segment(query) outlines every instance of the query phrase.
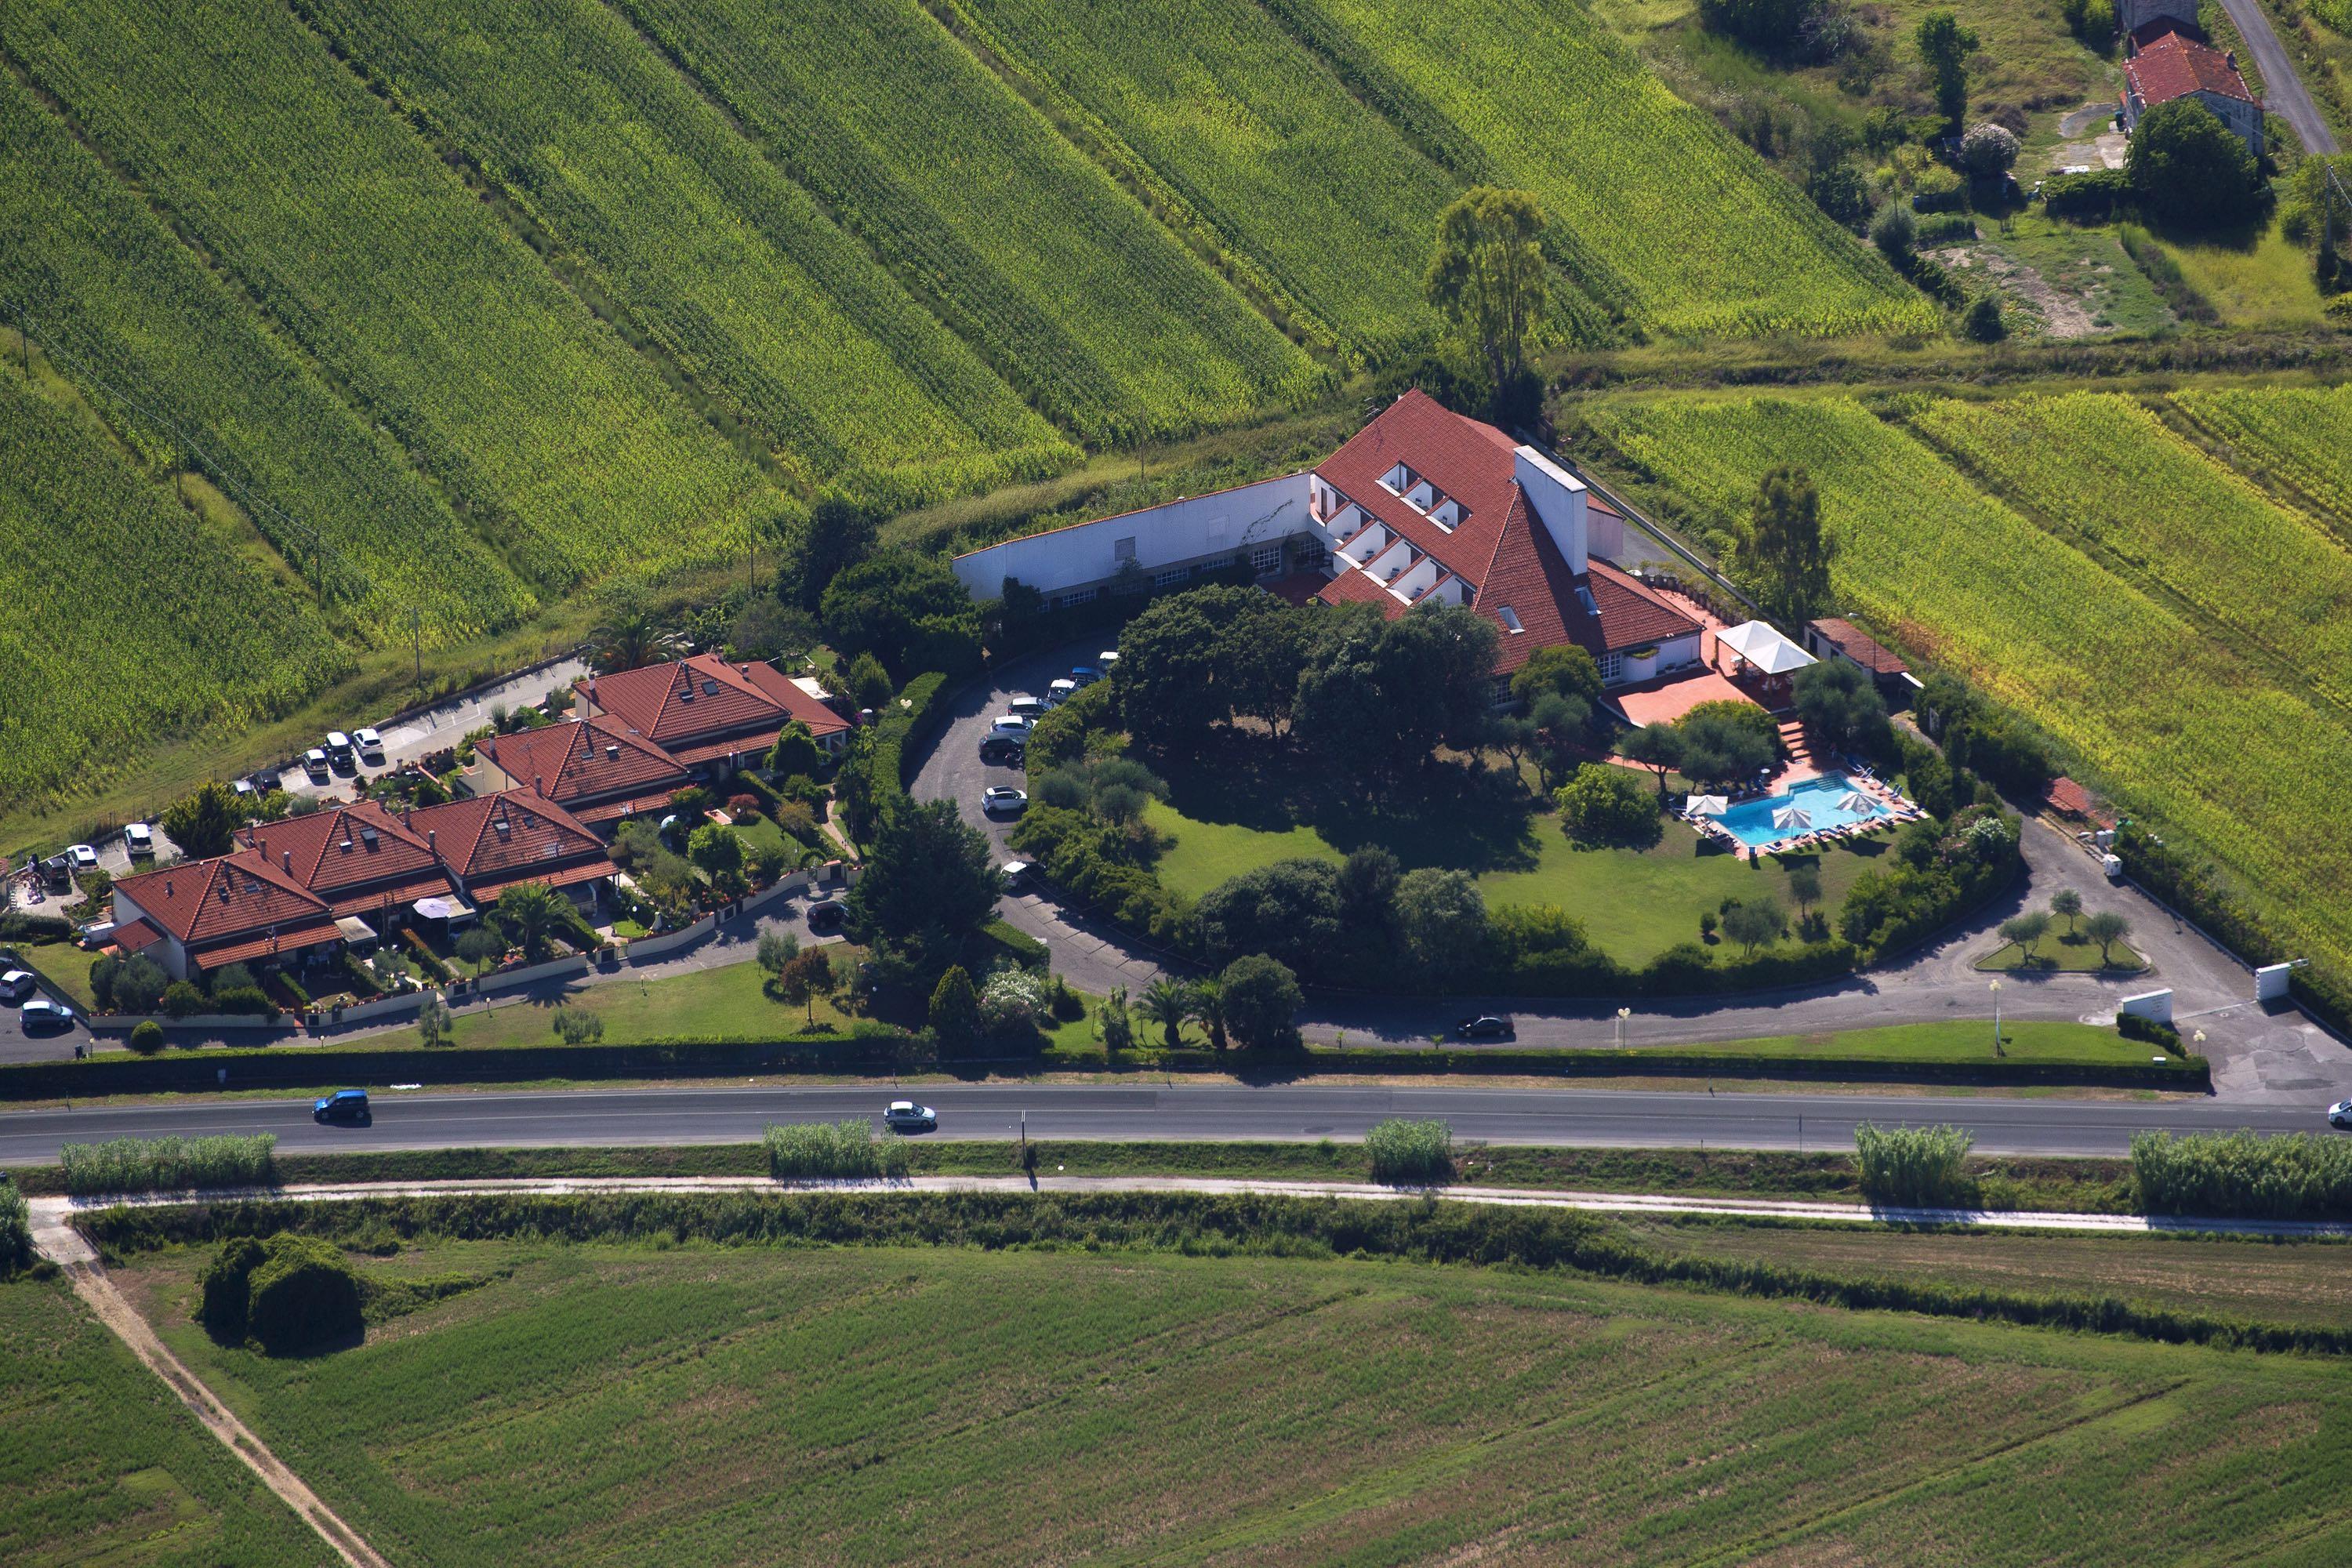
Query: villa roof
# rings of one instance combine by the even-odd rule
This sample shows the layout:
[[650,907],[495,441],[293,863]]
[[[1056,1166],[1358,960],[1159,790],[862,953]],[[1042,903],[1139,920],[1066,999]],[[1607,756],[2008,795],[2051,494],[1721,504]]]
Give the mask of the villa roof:
[[[1517,443],[1496,426],[1454,413],[1415,387],[1408,391],[1315,468],[1318,475],[1394,533],[1457,571],[1492,557],[1516,491],[1514,455]],[[1382,486],[1380,479],[1400,463],[1461,507],[1465,515],[1449,531]]]
[[478,900],[488,896],[478,885],[483,879],[499,879],[500,888],[518,880],[546,879],[543,875],[583,859],[597,862],[599,876],[614,872],[602,840],[562,806],[528,789],[515,789],[490,795],[465,798],[422,809],[414,814],[413,825],[418,832],[433,831],[437,850]]
[[2151,106],[2202,91],[2249,102],[2254,100],[2231,57],[2175,31],[2163,35],[2138,50],[2124,66],[2131,89],[2144,103]]
[[121,879],[113,888],[152,922],[190,947],[235,938],[275,925],[289,929],[330,919],[327,904],[279,868],[251,850],[241,851]]
[[736,732],[764,728],[772,735],[793,719],[803,721],[819,737],[848,729],[848,723],[765,662],[734,663],[707,652],[671,663],[653,665],[585,679],[577,687],[589,704],[583,716],[601,714],[675,755],[679,745],[691,745]]
[[329,900],[357,888],[434,872],[435,858],[423,835],[412,831],[402,819],[374,801],[359,801],[273,822],[250,825],[237,833],[238,841],[309,890]]
[[605,717],[573,720],[481,741],[477,748],[513,781],[529,784],[549,798],[561,804],[598,800],[624,794],[642,795],[685,787],[691,780],[680,760],[626,725]]

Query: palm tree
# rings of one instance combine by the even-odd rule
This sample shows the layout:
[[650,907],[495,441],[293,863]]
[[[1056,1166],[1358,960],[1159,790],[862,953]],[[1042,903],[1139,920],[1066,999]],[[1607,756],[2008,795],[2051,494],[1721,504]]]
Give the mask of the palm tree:
[[667,657],[669,636],[657,619],[647,599],[631,588],[612,592],[604,600],[601,616],[588,635],[593,662],[603,671],[625,670],[658,661]]
[[1211,977],[1194,983],[1191,988],[1191,1016],[1202,1025],[1214,1049],[1222,1053],[1229,1047],[1225,1026],[1222,985],[1217,979]]
[[1150,1020],[1162,1026],[1165,1047],[1173,1050],[1181,1047],[1181,1026],[1192,1013],[1192,998],[1190,986],[1164,975],[1154,979],[1135,1004],[1135,1008]]
[[528,962],[541,962],[551,950],[554,932],[564,924],[557,907],[557,895],[543,882],[524,882],[507,889],[497,900],[490,911],[492,919],[509,941],[522,949]]

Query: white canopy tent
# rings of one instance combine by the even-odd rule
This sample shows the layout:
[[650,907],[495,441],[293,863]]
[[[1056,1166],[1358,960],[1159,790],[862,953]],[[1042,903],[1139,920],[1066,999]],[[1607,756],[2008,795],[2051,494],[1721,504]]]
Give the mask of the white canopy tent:
[[1753,620],[1716,634],[1718,645],[1740,657],[1760,673],[1768,675],[1788,674],[1819,661],[1766,623]]

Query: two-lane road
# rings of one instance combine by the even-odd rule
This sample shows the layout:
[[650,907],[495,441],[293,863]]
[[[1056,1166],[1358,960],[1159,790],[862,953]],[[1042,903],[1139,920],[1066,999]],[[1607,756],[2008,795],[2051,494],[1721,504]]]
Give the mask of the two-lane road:
[[2233,1106],[2207,1100],[2154,1102],[1469,1088],[931,1085],[898,1092],[885,1087],[690,1089],[545,1092],[377,1093],[373,1128],[323,1128],[310,1121],[309,1100],[196,1100],[148,1106],[30,1110],[0,1115],[0,1164],[53,1161],[61,1144],[124,1136],[273,1131],[285,1152],[460,1147],[656,1145],[756,1141],[769,1122],[873,1117],[894,1093],[910,1094],[940,1110],[941,1136],[966,1139],[1013,1138],[1025,1120],[1033,1139],[1307,1141],[1359,1139],[1372,1123],[1391,1116],[1446,1119],[1459,1139],[1520,1144],[1851,1149],[1856,1123],[1953,1122],[1971,1130],[1986,1153],[2121,1155],[2139,1130],[2325,1131],[2322,1109]]

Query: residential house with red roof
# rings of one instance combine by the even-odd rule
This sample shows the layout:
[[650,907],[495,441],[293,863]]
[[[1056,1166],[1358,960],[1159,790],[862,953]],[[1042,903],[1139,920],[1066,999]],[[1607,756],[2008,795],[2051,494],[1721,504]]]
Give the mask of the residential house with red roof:
[[2126,61],[2122,116],[2126,131],[2134,131],[2148,110],[2186,97],[2199,101],[2247,144],[2257,159],[2264,151],[2264,110],[2247,87],[2234,57],[2204,44],[2191,23],[2188,31],[2158,20],[2134,32],[2131,57]]
[[477,742],[477,763],[470,782],[478,782],[480,794],[526,787],[558,804],[592,828],[607,832],[628,817],[662,811],[674,793],[691,784],[694,775],[670,753],[626,724],[604,717],[571,720]]
[[1011,541],[958,556],[954,569],[976,597],[998,597],[1009,580],[1037,588],[1055,608],[1081,604],[1123,584],[1165,591],[1208,574],[1255,580],[1294,601],[1371,605],[1391,617],[1422,604],[1466,605],[1498,628],[1497,685],[1542,647],[1572,643],[1591,652],[1609,685],[1627,684],[1701,661],[1703,628],[1687,612],[1604,558],[1622,549],[1622,519],[1551,459],[1491,425],[1453,413],[1417,389],[1405,394],[1314,469]]
[[[585,678],[576,683],[578,721],[605,731],[603,742],[579,742],[600,748],[643,742],[697,778],[717,778],[765,757],[786,725],[797,720],[807,726],[822,747],[837,752],[845,742],[852,725],[847,721],[766,662],[734,663],[712,652],[672,662]],[[521,776],[499,763],[511,779]]]
[[520,881],[542,881],[592,905],[614,868],[597,835],[562,807],[527,789],[397,813],[368,800],[240,829],[231,853],[121,879],[113,884],[115,945],[124,952],[144,952],[181,980],[237,962],[268,965],[323,956],[345,943],[364,945],[394,930],[421,900],[469,900],[478,907]]

